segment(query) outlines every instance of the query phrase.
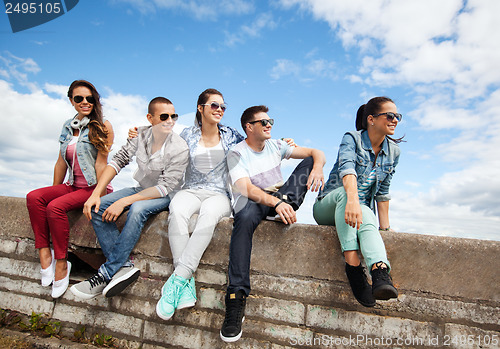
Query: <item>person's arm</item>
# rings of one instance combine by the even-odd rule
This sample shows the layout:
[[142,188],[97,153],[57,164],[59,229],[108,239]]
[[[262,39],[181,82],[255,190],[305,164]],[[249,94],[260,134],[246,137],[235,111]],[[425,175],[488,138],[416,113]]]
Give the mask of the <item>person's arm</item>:
[[390,228],[389,217],[389,201],[379,201],[381,202],[377,202],[377,209],[380,229],[384,230],[388,230]]
[[296,159],[303,159],[312,156],[314,164],[310,174],[308,178],[307,185],[307,189],[314,192],[318,191],[323,188],[325,183],[324,179],[323,168],[326,162],[325,156],[323,152],[317,149],[296,146],[294,147],[290,157]]
[[352,227],[359,229],[362,222],[362,213],[361,206],[359,202],[358,190],[357,185],[357,176],[350,174],[343,176],[343,185],[347,195],[347,201],[345,211],[345,222]]
[[67,168],[67,167],[66,163],[62,157],[61,153],[59,151],[59,155],[55,165],[54,168],[53,185],[58,185],[63,183],[66,174]]
[[[282,221],[286,224],[292,224],[297,221],[296,217],[296,213],[292,206],[287,203],[282,201],[278,198],[271,195],[265,192],[260,188],[252,184],[249,177],[244,177],[237,180],[234,184],[239,192],[253,201],[260,204],[271,207],[275,208],[276,213],[281,217]],[[276,206],[279,202],[280,204]]]
[[90,220],[92,219],[91,213],[91,209],[95,206],[94,212],[97,213],[99,209],[100,205],[100,201],[101,194],[105,191],[107,186],[116,175],[117,173],[114,167],[108,165],[103,170],[97,184],[92,193],[85,203],[83,207],[83,212],[86,217]]
[[[96,161],[95,164],[95,168],[97,180],[98,182],[107,165],[108,153],[103,152],[99,151],[97,155]],[[110,122],[105,120],[104,125],[105,125],[108,132],[106,143],[108,146],[109,149],[113,143],[114,139],[114,134],[112,126]],[[102,196],[106,194],[106,186],[101,194],[101,196]]]

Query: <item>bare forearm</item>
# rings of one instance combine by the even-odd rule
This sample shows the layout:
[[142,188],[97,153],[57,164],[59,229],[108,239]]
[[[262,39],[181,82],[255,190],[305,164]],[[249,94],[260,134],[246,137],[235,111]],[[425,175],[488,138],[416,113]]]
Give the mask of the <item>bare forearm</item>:
[[343,185],[347,195],[348,200],[353,200],[358,199],[357,179],[355,175],[350,174],[343,177]]
[[121,199],[124,205],[128,206],[138,201],[147,200],[158,198],[162,197],[161,196],[160,192],[154,187],[150,187],[141,191],[140,192]]
[[379,227],[382,229],[387,229],[390,227],[389,220],[389,201],[385,201],[381,202],[377,202],[377,207],[379,222]]
[[[104,192],[105,191],[107,186],[116,175],[116,173],[115,169],[111,166],[105,166],[103,170],[101,172],[100,176],[98,176],[98,182],[93,192],[93,195],[97,195],[101,196]],[[97,166],[96,168],[96,173],[97,171]]]

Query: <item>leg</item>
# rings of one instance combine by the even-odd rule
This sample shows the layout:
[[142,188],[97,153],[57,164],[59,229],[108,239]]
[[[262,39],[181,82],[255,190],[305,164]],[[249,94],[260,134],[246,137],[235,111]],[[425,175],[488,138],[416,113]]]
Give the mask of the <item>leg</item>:
[[242,290],[247,297],[250,292],[250,280],[249,275],[253,233],[263,218],[267,216],[271,208],[257,203],[248,198],[245,206],[234,215],[234,222],[230,245],[229,262],[228,272],[229,276],[229,285],[227,290],[228,294]]
[[46,269],[51,265],[52,259],[52,255],[50,249],[50,234],[49,225],[47,217],[47,207],[50,202],[56,198],[71,192],[71,187],[64,184],[47,187],[34,190],[28,193],[26,200],[27,206],[32,227],[35,237],[35,248],[39,249],[40,260],[42,269]]
[[367,267],[371,270],[375,267],[374,264],[381,261],[386,264],[390,270],[390,264],[387,257],[385,245],[379,232],[377,218],[371,209],[365,205],[361,205],[363,218],[363,222],[358,232],[358,239],[362,254],[366,262]]
[[143,227],[149,217],[167,209],[171,198],[167,197],[153,199],[134,202],[130,207],[125,225],[122,231],[109,251],[106,262],[99,268],[99,272],[109,281],[113,276],[128,260],[131,253],[139,238]]
[[203,254],[211,241],[217,223],[224,217],[228,217],[231,212],[230,200],[226,195],[214,192],[209,194],[209,197],[202,201],[196,226],[192,234],[179,259],[179,263],[175,269],[175,274],[189,280],[197,268]]
[[293,210],[298,210],[304,199],[307,192],[307,182],[314,163],[312,157],[308,157],[303,160],[299,164],[294,170],[287,181],[283,185],[278,192],[282,194],[287,196],[287,202],[295,209]]
[[170,204],[168,220],[168,232],[169,244],[172,252],[174,268],[178,266],[179,259],[181,255],[188,243],[189,239],[188,224],[191,217],[194,213],[198,212],[201,206],[201,201],[198,195],[196,195],[196,191],[186,190],[182,190],[176,193]]
[[120,233],[115,222],[106,222],[102,220],[102,215],[107,208],[116,201],[120,199],[137,193],[140,189],[136,188],[125,188],[101,197],[101,203],[97,213],[94,212],[94,208],[92,208],[92,224],[102,250],[105,256],[108,260],[112,258],[111,253],[113,247],[118,239]]

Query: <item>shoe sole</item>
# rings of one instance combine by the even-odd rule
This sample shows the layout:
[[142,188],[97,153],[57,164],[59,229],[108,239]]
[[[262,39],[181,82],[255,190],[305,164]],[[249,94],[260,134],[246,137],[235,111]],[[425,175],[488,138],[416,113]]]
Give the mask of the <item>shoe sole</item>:
[[180,303],[177,307],[177,309],[180,309],[178,310],[191,307],[194,307],[196,303],[196,301],[192,302],[189,302],[181,304]]
[[119,278],[110,282],[104,289],[102,293],[107,298],[113,297],[121,293],[124,289],[137,280],[140,275],[140,269],[132,269],[129,273],[125,274]]
[[373,291],[373,295],[375,299],[380,300],[388,300],[392,298],[397,298],[398,296],[398,292],[396,288],[390,285],[382,285]]
[[[241,338],[242,334],[242,330],[239,331],[241,332],[237,335],[233,337],[225,337],[222,333],[222,331],[220,331],[220,337],[224,342],[228,342],[229,343],[238,341]],[[244,322],[245,318],[244,316],[242,319],[242,323]]]
[[94,294],[90,294],[84,293],[78,290],[75,286],[75,285],[71,287],[70,290],[73,294],[74,295],[79,298],[88,300],[89,299],[95,298],[97,296],[101,294],[101,292]]
[[174,313],[168,317],[160,313],[159,308],[160,301],[159,300],[156,306],[156,312],[158,316],[159,317],[163,320],[167,321],[167,320],[171,319],[174,314]]
[[376,304],[375,300],[373,303],[369,303],[363,302],[356,298],[356,299],[358,302],[359,303],[365,307],[374,307]]

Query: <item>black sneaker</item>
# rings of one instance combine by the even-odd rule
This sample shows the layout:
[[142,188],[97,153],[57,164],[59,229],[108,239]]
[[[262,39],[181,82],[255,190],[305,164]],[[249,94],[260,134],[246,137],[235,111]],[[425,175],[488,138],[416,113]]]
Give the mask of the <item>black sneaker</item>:
[[372,293],[374,298],[380,300],[386,300],[398,297],[398,291],[393,285],[391,276],[389,275],[387,267],[382,267],[382,262],[375,263],[376,269],[371,270],[372,280]]
[[246,302],[246,295],[243,290],[240,290],[235,293],[226,294],[225,301],[226,306],[226,310],[225,319],[220,332],[220,336],[223,341],[228,342],[234,342],[240,339],[242,332],[241,327],[244,320],[244,314]]
[[350,265],[346,263],[345,268],[346,273],[354,296],[359,303],[366,307],[372,307],[376,305],[376,302],[372,294],[372,289],[367,280],[364,267],[360,264],[359,266],[355,267]]

